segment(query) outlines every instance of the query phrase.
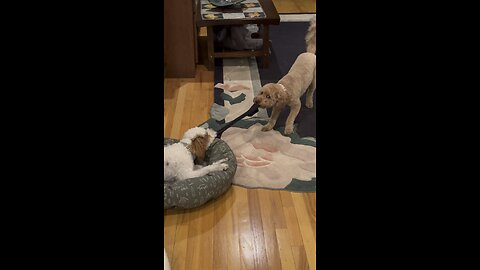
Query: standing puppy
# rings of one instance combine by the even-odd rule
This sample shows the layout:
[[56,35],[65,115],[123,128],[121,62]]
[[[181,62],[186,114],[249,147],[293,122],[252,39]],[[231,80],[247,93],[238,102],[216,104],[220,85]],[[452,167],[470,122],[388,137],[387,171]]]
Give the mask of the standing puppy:
[[260,108],[273,108],[269,122],[262,128],[262,131],[269,131],[274,127],[282,109],[286,106],[290,106],[290,113],[286,121],[285,130],[285,134],[291,134],[293,131],[293,126],[295,119],[300,111],[301,105],[300,97],[306,92],[306,108],[313,108],[313,95],[316,88],[316,54],[306,52],[299,55],[287,74],[276,83],[270,83],[263,86],[259,94],[254,98],[254,102],[258,104]]

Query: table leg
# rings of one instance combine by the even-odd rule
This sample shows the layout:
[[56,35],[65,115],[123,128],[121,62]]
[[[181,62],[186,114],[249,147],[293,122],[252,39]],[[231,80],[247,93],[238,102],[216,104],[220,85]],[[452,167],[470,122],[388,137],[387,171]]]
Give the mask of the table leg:
[[268,68],[269,62],[269,49],[270,45],[269,40],[269,26],[268,24],[264,24],[263,27],[263,56],[262,67],[264,68]]
[[210,26],[208,27],[207,28],[207,47],[208,53],[207,58],[208,56],[207,63],[207,68],[210,70],[214,70],[214,33],[213,28],[214,27]]

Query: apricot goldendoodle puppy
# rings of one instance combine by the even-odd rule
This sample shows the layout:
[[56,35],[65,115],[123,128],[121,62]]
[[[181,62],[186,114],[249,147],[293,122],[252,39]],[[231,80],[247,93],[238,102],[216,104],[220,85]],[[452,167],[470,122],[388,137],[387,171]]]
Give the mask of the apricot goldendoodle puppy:
[[290,106],[290,113],[286,121],[285,130],[285,134],[291,134],[293,131],[293,126],[295,119],[300,111],[301,105],[300,97],[306,93],[306,108],[313,108],[313,95],[316,88],[316,55],[312,53],[307,52],[299,55],[287,74],[276,83],[270,83],[263,86],[259,94],[254,98],[254,102],[262,108],[273,108],[269,122],[262,128],[262,131],[269,131],[274,127],[282,109],[286,106]]

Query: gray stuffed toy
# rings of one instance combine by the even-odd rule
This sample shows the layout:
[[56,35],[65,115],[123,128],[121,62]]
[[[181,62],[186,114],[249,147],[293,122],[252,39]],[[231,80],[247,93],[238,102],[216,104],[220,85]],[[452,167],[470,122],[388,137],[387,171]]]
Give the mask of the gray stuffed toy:
[[218,44],[224,48],[235,50],[257,50],[261,48],[263,44],[262,39],[256,39],[252,38],[252,34],[255,34],[245,26],[228,26],[230,27],[225,27],[218,31],[217,35],[217,40]]

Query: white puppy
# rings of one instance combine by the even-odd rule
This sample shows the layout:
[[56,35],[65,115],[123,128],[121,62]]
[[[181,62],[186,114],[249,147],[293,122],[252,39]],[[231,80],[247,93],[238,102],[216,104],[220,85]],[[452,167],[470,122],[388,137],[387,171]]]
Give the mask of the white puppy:
[[187,131],[179,143],[171,144],[173,145],[164,146],[164,181],[183,180],[191,178],[204,176],[210,172],[225,170],[228,168],[228,164],[224,163],[228,159],[223,159],[204,167],[195,166],[194,162],[195,158],[200,161],[203,161],[205,157],[206,151],[216,137],[216,132],[210,129],[195,127]]

